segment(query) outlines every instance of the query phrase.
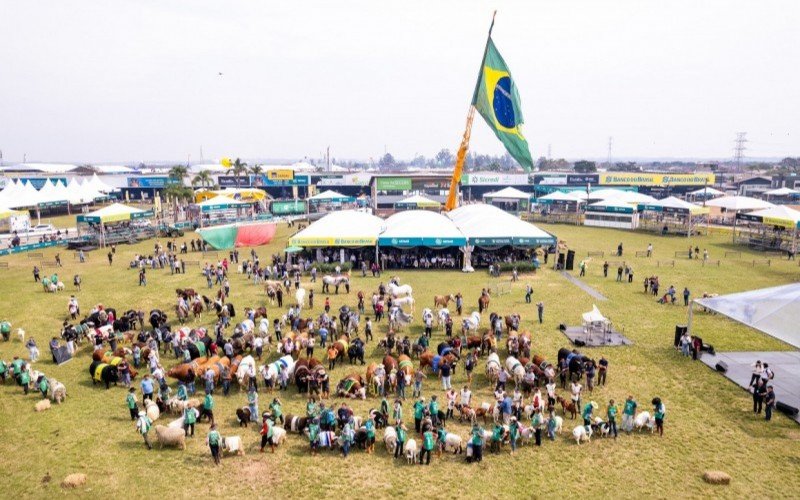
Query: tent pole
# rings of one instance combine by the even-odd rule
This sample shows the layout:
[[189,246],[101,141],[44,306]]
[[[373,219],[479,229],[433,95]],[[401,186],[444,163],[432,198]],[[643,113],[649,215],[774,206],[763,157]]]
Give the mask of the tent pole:
[[689,304],[688,318],[687,323],[687,330],[690,335],[692,334],[693,318],[693,313],[694,299],[692,299]]

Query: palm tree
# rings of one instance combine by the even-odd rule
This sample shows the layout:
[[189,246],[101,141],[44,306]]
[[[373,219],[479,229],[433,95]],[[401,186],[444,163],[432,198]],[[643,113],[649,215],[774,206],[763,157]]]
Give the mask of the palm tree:
[[200,184],[202,188],[203,187],[209,186],[214,182],[208,170],[201,170],[192,180],[192,185]]
[[178,181],[180,185],[183,185],[183,181],[185,176],[187,175],[188,171],[187,167],[182,165],[176,165],[171,168],[168,173],[169,178],[174,179]]
[[239,158],[236,158],[231,168],[233,173],[236,178],[236,186],[239,187],[241,185],[239,181],[240,176],[246,172],[248,166],[246,162],[242,162]]
[[250,168],[250,173],[253,175],[258,176],[264,172],[263,167],[260,165],[255,165],[251,167]]

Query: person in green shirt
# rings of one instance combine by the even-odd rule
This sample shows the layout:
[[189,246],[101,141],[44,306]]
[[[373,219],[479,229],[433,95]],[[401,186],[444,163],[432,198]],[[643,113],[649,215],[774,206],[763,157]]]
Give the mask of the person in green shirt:
[[514,455],[516,450],[517,444],[520,434],[519,424],[516,417],[512,417],[510,422],[509,429],[509,439],[511,447],[511,454]]
[[472,461],[477,462],[482,462],[483,437],[484,431],[476,422],[473,426],[471,433],[472,435],[471,443],[472,445]]
[[49,388],[49,383],[48,379],[44,376],[42,375],[39,380],[39,382],[38,387],[40,392],[42,393],[42,397],[46,399]]
[[146,446],[150,451],[152,448],[148,436],[149,431],[152,425],[152,421],[143,410],[138,413],[138,419],[136,425],[137,430],[142,436],[144,440]]
[[220,444],[222,439],[217,429],[216,424],[212,424],[209,432],[207,437],[207,441],[215,464],[220,466]]
[[666,414],[665,406],[660,398],[656,397],[651,402],[654,408],[654,415],[656,430],[662,438],[663,436],[663,422],[665,418],[665,412]]
[[394,404],[393,413],[392,417],[395,422],[399,422],[402,421],[402,401],[399,399],[397,399]]
[[548,436],[551,441],[555,441],[556,432],[558,424],[554,410],[550,410],[549,417],[547,421],[547,430]]
[[200,416],[201,420],[203,416],[207,416],[211,424],[214,424],[214,413],[213,415],[214,402],[213,397],[211,393],[207,393],[204,398],[202,411]]
[[498,453],[500,450],[500,445],[503,437],[504,431],[503,426],[498,423],[494,427],[492,432],[491,449],[491,453]]
[[1,380],[3,384],[5,384],[6,378],[8,371],[8,366],[4,360],[0,360],[0,382]]
[[179,382],[177,392],[177,396],[176,396],[179,401],[186,401],[188,400],[188,396],[185,384],[183,382]]
[[284,418],[282,412],[282,406],[280,400],[275,397],[270,405],[270,409],[273,420],[276,422],[280,421],[281,424],[284,424]]
[[15,380],[18,384],[20,383],[19,379],[22,369],[24,365],[24,361],[17,356],[14,356],[11,364],[12,368],[13,375]]
[[23,388],[25,394],[27,395],[29,393],[30,377],[30,373],[28,369],[24,369],[19,376],[20,384]]
[[423,434],[422,452],[420,452],[419,461],[421,466],[423,462],[423,457],[427,456],[426,460],[425,465],[429,465],[431,457],[431,452],[434,448],[435,440],[433,432],[430,430],[426,430]]
[[374,452],[375,434],[375,425],[374,418],[371,414],[364,425],[367,435],[366,446],[366,450],[367,454],[371,454]]
[[258,422],[258,393],[251,388],[248,392],[247,396],[248,400],[248,405],[251,412],[250,420],[253,422]]
[[629,395],[626,400],[624,405],[623,412],[623,416],[622,427],[625,432],[629,433],[633,430],[634,418],[635,413],[637,408],[637,404],[632,395]]
[[310,446],[312,456],[316,456],[318,452],[318,440],[317,440],[320,430],[319,420],[315,417],[311,422],[308,427],[308,435]]
[[406,429],[402,422],[398,421],[395,427],[397,438],[394,454],[395,459],[402,456],[404,445],[406,441]]
[[424,398],[420,397],[414,404],[413,408],[414,412],[415,430],[419,434],[421,431],[421,422],[424,415],[425,406],[424,402]]
[[[184,411],[184,425],[185,435],[193,437],[194,433],[195,426],[196,420],[196,413],[194,408],[187,406]],[[189,429],[191,429],[191,434],[189,433]]]
[[541,440],[542,428],[544,425],[544,419],[541,407],[535,411],[535,412],[531,419],[531,426],[534,430],[535,442],[536,446],[541,446]]
[[437,425],[440,423],[439,414],[439,404],[436,395],[433,395],[431,401],[429,405],[429,411],[433,425]]
[[138,410],[135,393],[135,388],[131,387],[126,398],[126,403],[129,410],[132,422],[136,420],[138,416]]
[[389,412],[389,405],[387,400],[384,396],[381,401],[380,407],[380,411],[383,415],[385,423],[387,420],[388,422]]
[[437,432],[437,456],[440,458],[445,448],[447,431],[445,429],[443,424],[438,427]]
[[429,341],[427,336],[423,334],[418,340],[418,345],[420,345],[423,349],[423,351],[427,350],[429,345]]
[[306,406],[307,418],[315,418],[318,414],[318,410],[316,402],[313,396],[309,398]]
[[593,401],[591,401],[585,405],[582,414],[584,425],[587,429],[591,426],[592,422],[592,416],[593,410],[597,408],[597,404]]
[[613,434],[614,439],[617,439],[618,434],[617,431],[616,418],[618,410],[613,399],[611,399],[608,406],[607,415],[608,422],[610,434]]

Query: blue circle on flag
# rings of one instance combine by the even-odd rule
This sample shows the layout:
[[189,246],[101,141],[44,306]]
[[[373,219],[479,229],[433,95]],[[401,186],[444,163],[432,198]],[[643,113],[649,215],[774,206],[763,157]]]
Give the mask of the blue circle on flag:
[[498,80],[494,90],[493,103],[493,109],[497,122],[504,127],[509,128],[514,128],[516,124],[514,109],[512,98],[512,79],[508,76],[503,76]]

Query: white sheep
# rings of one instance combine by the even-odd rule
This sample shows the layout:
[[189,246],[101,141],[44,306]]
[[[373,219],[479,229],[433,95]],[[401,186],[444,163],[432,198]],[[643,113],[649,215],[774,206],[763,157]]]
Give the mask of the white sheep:
[[61,291],[65,290],[65,285],[62,281],[58,281],[56,285],[56,289],[57,291]]
[[43,399],[36,403],[34,409],[36,412],[40,412],[48,410],[51,408],[51,404],[49,399]]
[[275,426],[273,428],[273,442],[276,447],[284,443],[285,443],[287,435],[287,431],[283,428]]
[[580,445],[582,441],[590,442],[592,433],[591,427],[585,427],[580,425],[573,428],[573,435],[575,439],[577,444]]
[[649,412],[643,411],[636,415],[634,419],[634,426],[637,430],[641,431],[646,427],[652,432],[654,431],[655,419],[651,416]]
[[407,462],[410,466],[416,464],[417,456],[419,451],[417,445],[416,440],[412,438],[407,440],[404,447],[404,452],[406,456]]
[[595,417],[594,423],[594,427],[599,431],[601,437],[607,437],[610,431],[610,427],[608,423],[604,422],[601,417]]
[[444,445],[445,451],[451,451],[455,454],[459,454],[463,452],[463,439],[459,435],[451,433],[447,433],[445,436]]
[[17,331],[17,336],[20,341],[20,342],[24,343],[26,333],[24,329],[20,328],[18,328]]
[[241,436],[229,436],[222,438],[222,451],[228,453],[235,453],[238,455],[244,455],[244,448],[243,448]]
[[184,430],[160,425],[156,425],[155,428],[155,433],[161,449],[166,445],[179,447],[182,451],[186,449],[185,438],[185,434]]
[[388,453],[393,454],[395,450],[397,442],[397,437],[396,430],[390,426],[385,428],[384,435],[383,439]]
[[52,401],[58,404],[62,403],[66,398],[67,393],[64,384],[56,380],[51,378],[49,382],[50,382],[50,397]]
[[154,422],[158,419],[160,415],[160,411],[157,404],[151,400],[147,399],[144,403],[146,412],[148,417]]

